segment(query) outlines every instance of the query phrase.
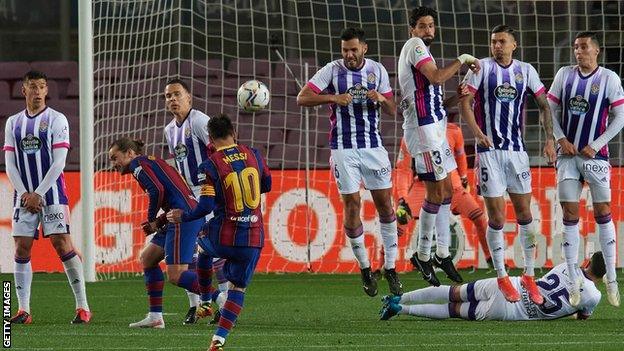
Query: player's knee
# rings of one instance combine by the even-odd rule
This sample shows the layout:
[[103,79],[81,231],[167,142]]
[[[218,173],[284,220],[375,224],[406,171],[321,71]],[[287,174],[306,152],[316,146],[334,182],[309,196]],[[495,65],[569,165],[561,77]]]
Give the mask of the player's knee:
[[31,250],[29,246],[16,246],[15,249],[15,256],[21,258],[26,258],[31,256]]
[[567,203],[562,203],[562,207],[563,217],[566,220],[571,221],[578,220],[579,218],[579,211],[578,204],[575,205]]
[[610,205],[610,203],[606,202],[604,203],[594,203],[593,206],[594,216],[595,218],[602,217],[611,214]]
[[63,256],[73,250],[73,246],[71,242],[71,241],[67,235],[56,235],[51,238],[51,242],[54,248],[58,255],[59,256]]

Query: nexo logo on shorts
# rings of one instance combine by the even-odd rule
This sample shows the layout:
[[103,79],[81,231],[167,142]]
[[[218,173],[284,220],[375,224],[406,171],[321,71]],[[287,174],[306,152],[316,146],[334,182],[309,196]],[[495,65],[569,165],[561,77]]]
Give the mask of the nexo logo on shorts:
[[588,164],[583,164],[583,170],[588,171],[590,171],[596,173],[600,173],[605,174],[609,172],[609,167],[608,165]]
[[49,222],[63,220],[64,218],[64,213],[60,212],[56,213],[45,214],[43,217],[44,221],[45,222]]

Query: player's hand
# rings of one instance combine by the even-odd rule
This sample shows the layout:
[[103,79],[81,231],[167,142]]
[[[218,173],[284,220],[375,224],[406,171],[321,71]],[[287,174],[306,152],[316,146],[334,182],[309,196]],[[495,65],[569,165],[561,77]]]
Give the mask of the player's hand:
[[544,156],[547,160],[548,165],[553,165],[556,159],[556,152],[554,146],[554,142],[551,138],[547,139],[544,146],[544,151],[543,149]]
[[147,221],[141,224],[141,227],[143,231],[146,236],[155,233],[158,229],[155,222],[151,222]]
[[578,154],[578,152],[575,146],[571,143],[565,137],[558,140],[558,143],[561,148],[561,153],[564,155],[570,156],[574,156]]
[[469,88],[468,90],[468,85],[465,83],[460,83],[457,87],[457,94],[461,97],[468,95],[470,92]]
[[368,98],[374,102],[381,103],[385,102],[386,101],[386,97],[379,93],[378,91],[374,90],[369,90],[366,95],[367,97]]
[[408,222],[412,217],[411,209],[410,208],[406,201],[402,198],[401,197],[398,201],[398,206],[396,211],[397,223],[400,225],[406,225]]
[[457,58],[463,66],[463,63],[467,65],[469,69],[475,73],[477,73],[480,69],[479,60],[473,56],[469,54],[462,54]]
[[487,148],[491,148],[493,147],[493,143],[488,136],[487,136],[481,132],[477,135],[476,134],[477,143],[479,146]]
[[183,210],[179,209],[173,209],[169,211],[166,216],[168,221],[171,223],[180,223],[182,218]]
[[468,192],[470,192],[470,186],[468,180],[466,176],[464,176],[460,178],[462,187]]
[[37,213],[41,212],[43,204],[43,200],[40,195],[34,192],[30,193],[25,193],[22,197],[22,201],[24,206],[29,212],[33,213]]
[[351,94],[347,93],[343,93],[345,94],[333,95],[333,102],[341,106],[346,106],[351,103],[353,98]]
[[592,159],[595,157],[596,153],[596,151],[592,149],[589,145],[586,145],[580,152],[580,154],[584,157],[591,159]]

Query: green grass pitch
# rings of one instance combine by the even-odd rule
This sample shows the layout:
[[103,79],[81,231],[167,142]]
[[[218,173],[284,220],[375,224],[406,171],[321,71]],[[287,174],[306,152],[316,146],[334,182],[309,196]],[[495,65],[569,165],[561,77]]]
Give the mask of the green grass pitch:
[[[385,281],[380,281],[380,296],[370,299],[361,289],[358,275],[286,274],[257,274],[247,292],[244,309],[226,344],[226,350],[454,350],[624,350],[624,310],[608,305],[602,283],[603,298],[593,317],[585,321],[577,321],[568,318],[554,321],[518,322],[475,322],[458,320],[434,321],[407,316],[400,316],[389,321],[378,321],[380,297],[388,291]],[[97,282],[87,286],[90,303],[94,316],[90,325],[70,325],[74,307],[73,297],[64,274],[34,274],[31,306],[34,322],[30,325],[13,325],[12,330],[12,350],[206,350],[215,327],[203,323],[184,327],[181,322],[188,308],[187,296],[180,289],[167,283],[164,294],[165,330],[140,330],[128,328],[128,324],[143,318],[147,310],[147,301],[141,276]],[[418,273],[405,273],[400,275],[406,289],[426,287]],[[471,280],[488,277],[485,272],[470,273],[463,271],[464,279]],[[12,300],[13,309],[17,310],[17,300],[14,294]],[[2,274],[2,280],[12,280],[12,275]]]

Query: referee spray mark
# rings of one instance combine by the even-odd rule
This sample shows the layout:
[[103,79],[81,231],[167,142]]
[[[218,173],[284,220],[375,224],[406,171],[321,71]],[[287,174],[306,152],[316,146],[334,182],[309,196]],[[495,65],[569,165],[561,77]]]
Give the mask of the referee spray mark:
[[11,281],[3,281],[3,348],[11,348],[11,325],[10,321],[11,315]]

